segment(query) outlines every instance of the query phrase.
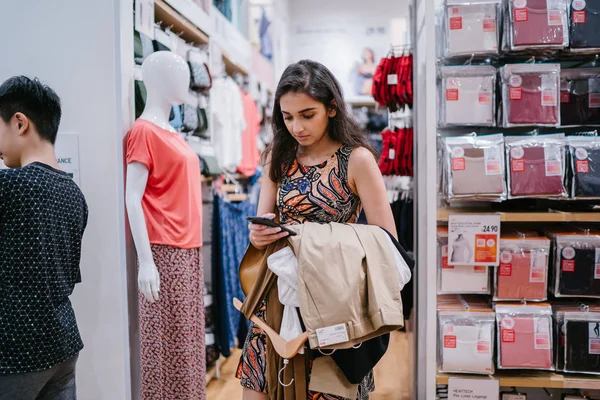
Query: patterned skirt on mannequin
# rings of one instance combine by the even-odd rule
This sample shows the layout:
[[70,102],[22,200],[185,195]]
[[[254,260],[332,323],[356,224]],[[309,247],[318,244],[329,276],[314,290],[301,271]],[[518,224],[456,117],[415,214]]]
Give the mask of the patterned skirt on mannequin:
[[139,293],[139,307],[141,358],[141,400],[206,400],[206,377],[205,340],[202,254],[201,249],[181,249],[170,246],[152,245],[152,252],[160,277],[160,299],[152,305]]

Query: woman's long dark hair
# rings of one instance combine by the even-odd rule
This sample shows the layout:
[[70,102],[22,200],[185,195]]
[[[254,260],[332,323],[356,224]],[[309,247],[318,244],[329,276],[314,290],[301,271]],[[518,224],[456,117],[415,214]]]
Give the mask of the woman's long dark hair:
[[281,111],[280,100],[282,96],[290,92],[307,94],[324,105],[327,110],[336,108],[336,115],[329,119],[328,134],[334,140],[351,147],[364,147],[371,151],[376,158],[376,152],[368,143],[366,136],[352,116],[347,111],[340,84],[329,70],[322,64],[309,60],[304,60],[287,67],[280,80],[275,95],[272,123],[272,127],[274,134],[274,139],[265,152],[265,161],[270,154],[270,177],[273,182],[280,182],[284,175],[295,159],[298,147],[298,143],[288,131]]

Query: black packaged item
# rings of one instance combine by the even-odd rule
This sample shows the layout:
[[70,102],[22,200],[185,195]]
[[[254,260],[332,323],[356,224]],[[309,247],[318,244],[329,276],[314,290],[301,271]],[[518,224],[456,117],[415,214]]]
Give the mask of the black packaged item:
[[558,310],[555,314],[554,340],[555,346],[555,355],[556,371],[564,372],[565,364],[565,344],[566,338],[564,324],[564,320],[565,310]]
[[570,47],[574,50],[587,50],[600,48],[600,29],[597,28],[600,26],[600,0],[572,0],[570,3],[570,10],[569,14],[570,22]]
[[565,313],[564,320],[565,342],[565,372],[593,374],[600,375],[600,312],[593,312],[592,311],[575,313],[569,312]]
[[592,125],[596,124],[600,124],[600,68],[578,68],[574,69],[561,69],[560,106],[561,122],[562,126]]
[[571,197],[575,199],[597,200],[600,199],[600,137],[571,137],[567,139],[569,151],[569,160],[572,173],[571,188]]
[[554,294],[558,297],[581,297],[600,298],[600,235],[592,234],[558,234],[554,236],[556,241],[555,250],[555,289]]

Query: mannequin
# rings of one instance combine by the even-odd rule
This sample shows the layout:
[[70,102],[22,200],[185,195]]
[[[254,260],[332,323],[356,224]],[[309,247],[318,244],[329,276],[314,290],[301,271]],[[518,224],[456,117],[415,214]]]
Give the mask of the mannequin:
[[203,275],[201,255],[201,196],[199,159],[169,123],[169,114],[172,106],[183,103],[188,95],[190,76],[188,64],[179,56],[165,50],[148,55],[142,66],[142,75],[148,93],[145,109],[128,134],[127,145],[126,204],[132,234],[138,257],[138,275],[141,355],[141,399],[181,400],[205,399],[205,369]]

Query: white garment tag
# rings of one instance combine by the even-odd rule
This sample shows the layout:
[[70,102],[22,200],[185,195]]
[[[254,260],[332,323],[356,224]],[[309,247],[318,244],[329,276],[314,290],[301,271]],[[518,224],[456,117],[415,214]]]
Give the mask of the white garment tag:
[[563,12],[564,6],[561,1],[555,0],[547,0],[547,6],[548,26],[560,26],[564,24],[563,19]]
[[316,332],[320,347],[325,347],[349,341],[349,338],[346,326],[345,324],[341,324],[318,329]]
[[389,152],[389,157],[387,157],[391,160],[394,160],[395,158],[395,149],[390,149]]
[[491,175],[501,175],[503,171],[500,157],[501,155],[499,150],[495,147],[488,148],[484,148],[485,169],[486,175],[490,176]]
[[397,85],[398,83],[398,75],[396,74],[391,74],[387,75],[387,84],[390,85]]
[[542,283],[546,281],[546,258],[545,254],[540,252],[536,252],[531,254],[530,279],[529,278],[530,283]]
[[547,350],[551,349],[550,324],[548,318],[544,317],[534,317],[534,348],[537,350]]
[[553,107],[557,106],[558,102],[558,85],[557,80],[555,75],[551,74],[542,74],[542,80],[541,84],[542,90],[541,102],[543,107]]
[[588,350],[589,354],[594,355],[600,355],[600,325],[596,322],[589,322],[589,333],[588,338],[589,336]]
[[596,279],[600,279],[600,248],[595,248],[595,267],[594,272],[595,270],[594,277]]
[[545,168],[546,176],[563,176],[563,166],[561,160],[561,149],[557,147],[553,146],[544,146],[545,164]]

